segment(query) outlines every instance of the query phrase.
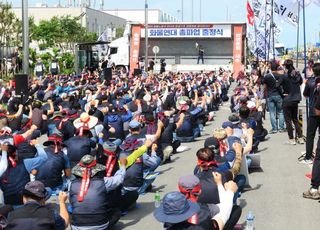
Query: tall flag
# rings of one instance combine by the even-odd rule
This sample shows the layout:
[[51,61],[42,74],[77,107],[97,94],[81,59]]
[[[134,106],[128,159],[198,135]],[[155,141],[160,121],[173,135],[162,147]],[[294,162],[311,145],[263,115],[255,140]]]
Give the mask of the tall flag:
[[275,0],[274,3],[274,14],[279,20],[287,22],[292,25],[297,26],[299,18],[298,17],[298,1],[296,0]]
[[248,0],[247,2],[247,17],[249,25],[253,26],[254,24],[254,12]]

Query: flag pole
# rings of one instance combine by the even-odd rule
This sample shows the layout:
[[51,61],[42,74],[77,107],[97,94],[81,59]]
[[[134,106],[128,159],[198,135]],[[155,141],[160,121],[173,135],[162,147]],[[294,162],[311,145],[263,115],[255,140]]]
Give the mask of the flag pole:
[[296,68],[298,68],[298,63],[299,65],[298,61],[299,55],[298,57],[299,51],[299,41],[300,25],[300,1],[298,1],[298,15],[297,30],[297,45],[296,50],[297,54],[296,61]]
[[[307,60],[306,49],[307,51],[306,42],[306,26],[305,9],[305,0],[302,0],[303,12],[303,29],[304,45],[304,59],[305,79],[307,78]],[[306,109],[307,121],[309,118],[309,111],[308,100],[306,100]]]
[[274,26],[275,28],[274,21],[274,0],[272,0],[271,3],[271,30],[270,30],[272,37],[272,46],[273,58],[275,61],[275,46],[274,31]]
[[[265,61],[266,63],[268,58],[267,55],[267,0],[265,0],[265,16],[264,14],[265,18]],[[269,57],[269,54],[268,55]]]

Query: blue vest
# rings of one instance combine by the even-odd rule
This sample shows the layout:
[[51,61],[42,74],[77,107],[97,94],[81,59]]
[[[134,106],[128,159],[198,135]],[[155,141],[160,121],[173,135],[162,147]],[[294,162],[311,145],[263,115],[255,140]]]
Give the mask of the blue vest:
[[30,175],[28,171],[27,171],[23,162],[19,162],[15,168],[14,168],[10,166],[2,176],[1,179],[0,187],[2,191],[3,191],[5,204],[16,205],[22,205],[23,203],[22,196],[22,192],[25,186],[30,180]]
[[81,158],[85,155],[89,154],[91,155],[90,139],[86,137],[85,137],[76,136],[71,138],[67,141],[65,143],[67,146],[67,154],[71,164],[71,167],[73,167],[78,163],[80,162]]
[[76,226],[96,226],[106,224],[109,220],[111,210],[115,202],[120,200],[120,194],[119,190],[115,190],[107,192],[103,178],[98,178],[95,177],[91,178],[87,194],[84,196],[84,200],[82,202],[78,202],[78,195],[80,191],[81,183],[81,178],[78,178],[72,181],[70,189],[70,203],[73,209],[71,217],[72,224]]
[[53,153],[52,149],[49,148],[45,149],[45,150],[47,154],[48,158],[46,162],[40,166],[40,167],[36,176],[36,180],[38,180],[42,182],[47,187],[54,188],[63,184],[62,173],[62,172],[65,168],[65,162],[63,152],[55,153]]
[[[143,158],[141,157],[137,159],[135,163],[128,168],[127,168],[123,184],[124,187],[129,187],[138,188],[142,186],[144,181],[143,176]],[[131,153],[131,152],[129,153],[125,153],[128,157]]]

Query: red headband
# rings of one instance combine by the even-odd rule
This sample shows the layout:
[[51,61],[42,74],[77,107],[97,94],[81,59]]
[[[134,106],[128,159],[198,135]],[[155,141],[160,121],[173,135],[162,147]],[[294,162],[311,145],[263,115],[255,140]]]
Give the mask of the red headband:
[[196,202],[197,200],[197,196],[200,192],[201,188],[200,183],[199,184],[195,186],[195,187],[191,189],[187,189],[185,188],[181,185],[180,184],[178,185],[180,192],[184,194],[188,200],[193,201],[191,202]]
[[202,159],[198,159],[197,165],[201,167],[203,170],[207,170],[212,167],[212,166],[217,167],[217,162],[215,161],[214,160],[209,162],[201,160]]

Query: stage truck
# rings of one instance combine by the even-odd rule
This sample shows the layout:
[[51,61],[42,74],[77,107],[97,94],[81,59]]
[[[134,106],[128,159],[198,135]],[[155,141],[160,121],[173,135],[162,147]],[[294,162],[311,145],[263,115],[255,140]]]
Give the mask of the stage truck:
[[[213,70],[221,66],[229,67],[232,62],[230,69],[236,72],[240,71],[245,58],[246,23],[216,23],[212,22],[204,23],[191,23],[181,22],[179,23],[160,23],[148,25],[148,54],[149,60],[154,57],[156,64],[156,69],[160,59],[165,59],[167,64],[168,70],[180,71],[187,70]],[[126,25],[123,36],[107,44],[107,48],[106,56],[110,56],[112,61],[115,63],[117,69],[123,69],[133,71],[139,68],[139,60],[142,64],[145,56],[145,28],[143,24],[131,22]],[[87,58],[81,58],[87,60],[94,57],[102,58],[97,48],[91,50],[87,55],[82,54]],[[200,46],[204,51],[204,64],[196,65]],[[85,45],[81,47],[89,47]]]
[[[215,66],[228,65],[233,62],[234,71],[239,71],[244,60],[245,52],[246,23],[188,23],[182,22],[180,23],[160,23],[148,25],[148,55],[149,59],[153,58],[158,60],[165,59],[169,69],[175,67],[175,71],[183,68],[183,66],[197,66],[198,50],[200,45],[204,50],[204,66],[199,68],[213,69]],[[145,55],[145,28],[143,24],[135,23],[127,23],[126,28],[124,32],[124,36],[111,42],[108,46],[108,55],[110,55],[117,68],[124,68],[132,71],[139,68],[139,61],[143,60]],[[152,52],[155,50],[159,51],[156,53]],[[157,47],[160,49],[153,49]]]

